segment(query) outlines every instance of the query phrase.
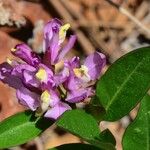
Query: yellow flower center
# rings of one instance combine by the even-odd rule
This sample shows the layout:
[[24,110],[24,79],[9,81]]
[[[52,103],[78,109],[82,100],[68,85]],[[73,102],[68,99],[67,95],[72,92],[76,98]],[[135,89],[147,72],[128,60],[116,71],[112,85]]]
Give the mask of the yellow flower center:
[[45,69],[43,68],[39,68],[39,69],[35,76],[36,76],[36,78],[40,80],[42,82],[46,80],[47,80],[47,73]]
[[82,65],[81,64],[81,68],[77,68],[73,69],[75,76],[82,79],[83,80],[87,82],[90,81],[90,77],[88,73],[88,68],[86,66]]
[[59,43],[62,43],[65,39],[67,30],[70,28],[70,24],[66,23],[68,24],[66,24],[60,27],[59,36]]
[[51,97],[49,92],[46,90],[41,94],[41,101],[45,103],[48,103]]
[[41,94],[41,108],[44,113],[48,108],[49,106],[49,102],[51,99],[50,93],[46,90]]
[[11,59],[7,58],[6,58],[6,62],[10,65],[12,65],[12,61],[13,62]]
[[12,53],[13,52],[17,51],[17,49],[13,48],[11,48]]

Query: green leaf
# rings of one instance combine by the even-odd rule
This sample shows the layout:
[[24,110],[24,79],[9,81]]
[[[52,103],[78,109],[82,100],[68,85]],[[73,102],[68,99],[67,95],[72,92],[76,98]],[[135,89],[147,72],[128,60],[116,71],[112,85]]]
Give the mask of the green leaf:
[[111,132],[107,129],[105,130],[99,134],[99,137],[94,139],[94,140],[89,141],[89,143],[90,143],[104,150],[115,150],[116,141],[114,137]]
[[139,111],[137,116],[133,123],[130,124],[126,130],[123,139],[123,146],[124,150],[133,150],[133,148],[137,150],[150,150],[150,96],[148,95],[146,95],[143,99],[141,103]]
[[119,119],[128,113],[144,96],[150,87],[150,47],[146,47],[144,48],[140,48],[129,53],[125,55],[119,59],[111,66],[109,68],[106,73],[102,76],[101,80],[98,82],[96,90],[96,95],[98,96],[100,103],[104,108],[106,112],[107,113],[103,116],[103,120],[111,121],[115,121]]
[[52,125],[52,121],[44,118],[38,118],[34,117],[34,113],[30,111],[24,111],[26,112],[19,113],[8,118],[0,123],[0,148],[6,148],[11,147],[22,144],[34,138],[44,131],[46,129],[51,125]]
[[93,145],[103,150],[115,150],[115,148],[113,144],[108,142],[104,142],[99,139],[93,139],[95,140],[86,141]]
[[114,137],[110,131],[108,130],[110,129],[108,129],[104,130],[104,131],[100,133],[99,138],[100,141],[103,142],[107,143],[111,143],[115,146],[116,145],[116,141]]
[[95,94],[94,98],[93,96],[89,104],[85,106],[85,108],[86,112],[90,114],[99,122],[101,119],[102,121],[102,118],[106,112],[105,111],[105,110],[98,100],[97,96]]
[[76,109],[78,110],[73,110],[65,112],[60,119],[56,122],[57,126],[62,128],[84,139],[88,139],[89,140],[99,136],[100,131],[99,128],[99,127],[95,119],[90,115],[86,113],[82,110],[80,110]]
[[63,128],[65,130],[70,132],[75,135],[92,144],[102,149],[109,150],[113,150],[115,149],[112,143],[111,143],[101,140],[99,127],[95,119],[89,114],[85,113],[85,111],[81,110],[71,110],[66,112],[65,112],[60,119],[56,122],[57,126]]
[[49,149],[50,150],[102,150],[92,145],[87,144],[75,143],[73,144],[67,144],[59,146],[58,147]]

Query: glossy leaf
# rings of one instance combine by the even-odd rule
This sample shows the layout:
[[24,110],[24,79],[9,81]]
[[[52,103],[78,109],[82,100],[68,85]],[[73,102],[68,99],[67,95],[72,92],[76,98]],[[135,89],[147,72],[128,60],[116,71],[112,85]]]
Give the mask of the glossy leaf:
[[67,144],[59,146],[58,147],[49,149],[50,150],[102,150],[92,145],[86,144],[76,143],[72,143],[74,144]]
[[56,122],[57,126],[63,128],[65,130],[70,132],[75,135],[92,144],[96,146],[105,150],[113,150],[115,149],[113,145],[109,140],[108,144],[107,142],[102,140],[100,136],[100,132],[99,127],[96,121],[91,115],[86,113],[82,110],[72,110],[65,112],[60,119]]
[[89,104],[85,106],[85,108],[86,112],[90,114],[99,122],[101,120],[102,120],[103,117],[105,113],[106,113],[104,108],[103,107],[100,103],[100,101],[99,101],[97,96],[95,95],[91,100]]
[[70,110],[72,111],[68,111],[64,113],[60,119],[56,122],[57,126],[58,126],[78,136],[85,139],[90,139],[88,140],[98,137],[100,132],[99,127],[95,119],[90,115],[86,113],[82,110]]
[[104,131],[100,133],[99,138],[100,141],[103,142],[107,143],[111,143],[115,146],[116,145],[116,141],[114,137],[110,131],[108,130],[110,129],[108,129],[104,130]]
[[106,113],[103,118],[103,120],[112,121],[118,120],[119,119],[128,113],[144,96],[150,87],[150,47],[146,47],[144,48],[140,48],[129,53],[125,55],[116,61],[113,65],[109,67],[108,71],[104,74],[99,82],[98,82],[96,90],[96,94],[98,97],[100,101],[106,112]]
[[124,150],[133,150],[133,148],[137,150],[150,150],[150,96],[148,95],[146,96],[145,96],[141,103],[140,109],[136,118],[133,123],[130,124],[126,130],[123,139],[123,146]]
[[51,125],[52,125],[52,121],[48,120],[44,118],[38,118],[34,117],[34,113],[30,111],[26,111],[26,112],[19,113],[8,118],[0,123],[0,148],[6,148],[11,147],[22,144],[36,137]]
[[115,149],[116,141],[114,137],[111,132],[107,129],[105,130],[99,134],[99,137],[94,139],[94,140],[89,141],[89,143],[90,143],[104,150],[114,150]]

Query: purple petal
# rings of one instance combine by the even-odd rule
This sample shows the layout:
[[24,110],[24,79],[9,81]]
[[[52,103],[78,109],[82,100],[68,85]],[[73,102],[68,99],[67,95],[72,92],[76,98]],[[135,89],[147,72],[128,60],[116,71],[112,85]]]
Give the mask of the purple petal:
[[50,63],[47,62],[51,62],[51,65],[54,65],[60,61],[65,55],[73,46],[75,42],[76,38],[76,36],[74,35],[71,36],[69,40],[69,41],[65,47],[61,49],[61,45],[63,41],[62,42],[59,36],[59,32],[62,25],[60,21],[58,19],[54,19],[51,21],[45,26],[44,31],[44,40],[43,45],[44,49],[43,47],[45,53],[44,58],[45,58],[44,63],[45,64],[49,65],[50,67]]
[[11,72],[13,68],[12,67],[12,66],[7,63],[3,63],[1,64],[0,65],[0,80],[4,83],[5,83],[14,88],[17,89],[21,88],[23,85],[21,80],[17,76],[11,75]]
[[62,74],[58,74],[54,76],[54,81],[57,88],[60,84],[61,84],[66,81],[67,77],[68,76],[63,76]]
[[43,64],[41,64],[37,67],[42,68],[44,68],[45,69],[47,74],[48,74],[49,77],[52,77],[53,75],[53,71],[45,65]]
[[48,65],[50,66],[55,64],[57,62],[55,62],[58,55],[59,49],[60,49],[59,38],[59,30],[61,26],[61,22],[57,19],[54,19],[51,21],[45,26],[44,31],[44,41],[43,48],[45,53],[44,56],[44,64]]
[[47,111],[49,107],[53,107],[58,104],[60,99],[59,98],[58,93],[55,91],[51,90],[47,91],[49,90],[44,90],[46,91],[43,91],[40,97],[41,103],[41,107],[43,112]]
[[61,84],[65,82],[68,78],[70,73],[69,74],[69,69],[65,67],[64,68],[60,73],[56,74],[55,73],[54,80],[54,81],[56,85],[56,87]]
[[57,59],[59,59],[56,61],[59,61],[63,59],[65,55],[70,51],[68,50],[71,50],[74,45],[74,44],[76,40],[76,36],[75,35],[71,35],[68,42],[64,48],[62,48],[59,54]]
[[73,75],[70,75],[64,83],[64,87],[68,90],[75,90],[81,87],[81,83],[80,80]]
[[60,47],[59,43],[58,45],[59,39],[58,34],[55,34],[52,38],[50,42],[49,40],[49,46],[46,51],[44,55],[44,64],[51,66],[51,65],[55,65],[55,63]]
[[17,90],[16,94],[20,104],[21,104],[29,108],[34,111],[38,108],[36,107],[39,107],[40,103],[39,99],[39,95],[30,91],[24,87],[21,87],[21,88]]
[[26,85],[30,87],[34,87],[38,88],[40,86],[40,82],[35,78],[35,72],[27,70],[24,70],[23,73],[23,80],[25,84]]
[[91,79],[92,80],[93,80],[97,79],[100,75],[102,68],[105,66],[106,62],[106,58],[104,54],[98,52],[94,52],[94,53],[88,56],[85,60],[84,64],[88,69],[88,74],[90,75]]
[[53,35],[54,37],[54,34],[58,33],[61,25],[62,25],[60,21],[57,19],[53,19],[47,23],[44,28],[44,37],[43,48],[44,52],[47,51],[47,50],[50,46],[50,40],[51,42]]
[[86,89],[82,89],[74,90],[70,92],[68,92],[66,100],[67,101],[71,103],[76,103],[81,102],[86,98],[92,95],[92,89],[90,88],[84,88]]
[[1,64],[0,65],[0,78],[1,80],[5,78],[5,76],[8,76],[12,71],[13,67],[7,63],[5,62]]
[[[70,84],[71,86],[70,87],[73,87],[71,84],[77,84],[75,82],[77,81],[75,76],[74,75],[73,69],[76,68],[78,68],[80,66],[80,62],[79,57],[73,57],[71,60],[67,61],[64,62],[64,68],[62,72],[62,76],[63,76],[65,80],[63,80],[67,82],[65,84],[67,88],[67,83],[68,84]],[[68,86],[68,88],[69,90],[70,88]],[[72,82],[74,83],[71,83]]]
[[40,62],[41,61],[37,54],[33,52],[30,48],[30,47],[25,44],[19,44],[17,45],[16,45],[14,49],[11,50],[12,54],[13,54],[21,59],[27,63],[33,66],[37,66]]
[[73,57],[71,60],[67,61],[65,61],[64,66],[64,70],[66,70],[66,74],[65,73],[64,71],[64,76],[66,75],[66,78],[64,83],[64,87],[68,90],[75,90],[79,88],[80,88],[81,84],[82,84],[80,80],[76,77],[75,76],[73,70],[74,68],[78,68],[80,66],[80,62],[79,57]]
[[27,64],[19,64],[15,66],[14,67],[11,74],[19,77],[22,78],[23,72],[25,70],[33,72],[37,71],[35,70],[37,69],[32,66]]
[[[36,73],[36,77],[41,83],[41,85],[43,90],[46,89],[50,89],[55,86],[54,78],[53,71],[45,65],[44,64],[40,64],[37,72]],[[44,72],[45,75],[44,76],[39,74],[40,75],[37,75],[40,69],[44,70],[45,74]]]
[[80,58],[78,57],[73,57],[71,60],[67,61],[64,62],[65,67],[69,68],[69,70],[74,70],[72,69],[80,67]]
[[58,33],[59,32],[59,28],[60,28],[62,24],[61,21],[56,18],[53,19],[46,24],[44,28],[44,38],[48,38],[50,41],[52,38],[54,33]]
[[57,92],[52,90],[50,90],[50,100],[51,98],[49,105],[51,106],[49,107],[53,107],[57,104],[59,104],[57,103],[61,100],[60,99]]
[[65,111],[70,110],[71,110],[71,107],[67,104],[60,102],[60,103],[55,106],[56,107],[51,108],[45,113],[44,117],[54,119],[55,120],[59,118],[57,117],[60,117]]
[[[73,85],[72,84],[77,81],[74,81],[74,78],[75,76],[73,74],[73,70],[75,67],[79,67],[80,64],[79,57],[73,57],[72,59],[68,61],[68,60],[64,62],[64,67],[62,71],[58,74],[55,75],[54,78],[56,85],[57,86],[60,84],[64,83],[65,84],[67,89],[73,88]],[[72,82],[73,82],[73,83],[70,83]]]
[[57,58],[59,53],[60,47],[61,49],[59,42],[59,35],[57,34],[55,34],[52,39],[50,43],[49,51],[51,52],[51,56],[50,61],[51,59],[51,64],[53,65],[57,63]]

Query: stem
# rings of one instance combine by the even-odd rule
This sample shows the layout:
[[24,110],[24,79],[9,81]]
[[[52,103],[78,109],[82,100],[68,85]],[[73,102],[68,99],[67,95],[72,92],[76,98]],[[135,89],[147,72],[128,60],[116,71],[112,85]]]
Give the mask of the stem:
[[64,99],[66,97],[66,93],[64,93],[64,92],[60,86],[58,86],[58,90],[60,93],[62,98]]

